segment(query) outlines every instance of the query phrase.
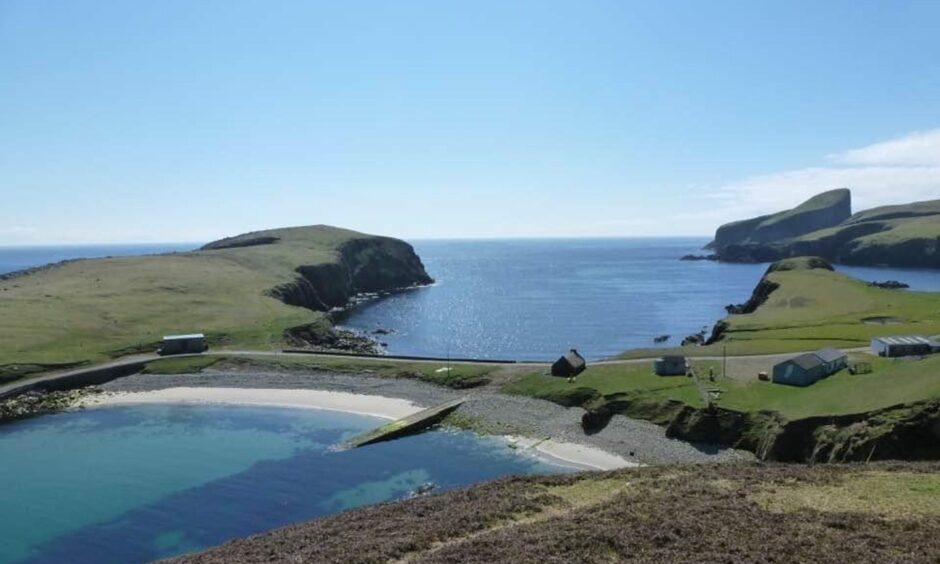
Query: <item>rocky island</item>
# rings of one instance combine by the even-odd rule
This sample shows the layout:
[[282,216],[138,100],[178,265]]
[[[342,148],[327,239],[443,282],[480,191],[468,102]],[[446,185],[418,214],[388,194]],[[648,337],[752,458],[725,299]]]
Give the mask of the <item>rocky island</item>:
[[852,214],[850,190],[843,188],[822,193],[789,210],[724,225],[718,228],[714,240],[707,246],[718,260],[730,262],[770,262],[790,257],[817,256],[838,263],[858,265],[940,268],[940,200],[881,207]]

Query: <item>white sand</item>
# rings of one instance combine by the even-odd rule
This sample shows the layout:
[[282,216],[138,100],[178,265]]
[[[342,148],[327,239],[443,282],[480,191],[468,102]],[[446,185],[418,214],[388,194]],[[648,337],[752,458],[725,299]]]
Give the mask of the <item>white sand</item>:
[[536,439],[512,436],[506,438],[519,449],[536,451],[540,455],[551,462],[557,462],[563,465],[572,466],[582,469],[597,470],[611,470],[615,469],[641,466],[637,463],[629,461],[617,455],[595,447],[575,443],[558,441],[551,439]]
[[88,407],[155,403],[228,404],[321,409],[371,416],[387,419],[400,419],[424,409],[408,400],[342,392],[301,389],[214,388],[200,387],[176,387],[144,392],[122,392],[88,397],[81,405]]
[[[329,410],[371,416],[387,419],[398,419],[420,411],[422,407],[408,400],[345,392],[299,389],[228,388],[205,387],[176,387],[150,391],[110,393],[86,397],[81,404],[85,408],[125,405],[165,403],[200,404],[230,404]],[[640,466],[619,456],[594,447],[549,439],[534,439],[526,437],[506,437],[507,441],[522,452],[528,451],[548,461],[581,469],[604,470]]]

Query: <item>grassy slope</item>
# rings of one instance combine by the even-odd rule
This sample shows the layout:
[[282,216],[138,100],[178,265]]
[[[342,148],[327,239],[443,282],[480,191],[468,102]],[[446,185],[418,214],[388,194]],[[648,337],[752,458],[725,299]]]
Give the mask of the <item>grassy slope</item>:
[[796,241],[817,241],[837,234],[846,229],[855,228],[862,224],[880,225],[881,231],[872,234],[853,238],[857,245],[861,247],[877,245],[889,246],[913,239],[934,239],[940,237],[940,199],[903,205],[881,207],[857,213],[841,225],[813,232],[793,240]]
[[[729,326],[725,339],[711,346],[671,348],[666,351],[693,356],[721,356],[725,347],[729,355],[767,354],[811,350],[827,346],[850,348],[869,346],[871,337],[887,335],[908,334],[940,335],[940,292],[909,292],[869,287],[866,283],[835,272],[817,269],[813,270],[795,270],[771,273],[767,278],[781,285],[755,313],[744,315],[733,315],[726,318]],[[639,358],[664,354],[663,349],[642,349],[625,352],[621,358]],[[864,319],[879,318],[897,318],[900,322],[887,325],[870,323]]]
[[240,355],[236,356],[196,356],[159,359],[148,364],[144,371],[151,374],[180,374],[197,373],[207,368],[220,369],[275,371],[310,370],[332,371],[391,378],[407,378],[416,379],[456,389],[470,388],[487,383],[491,375],[498,373],[506,375],[517,372],[519,368],[511,365],[505,366],[483,363],[453,363],[448,372],[444,362],[424,362],[390,361],[342,357],[318,356],[284,356],[280,357]]
[[760,223],[761,226],[766,227],[778,224],[805,213],[815,211],[833,206],[843,199],[845,196],[844,190],[833,190],[815,196],[804,202],[795,208],[774,214]]
[[853,466],[728,465],[651,467],[610,472],[548,477],[509,478],[429,497],[368,507],[226,543],[203,553],[181,557],[178,561],[195,563],[276,561],[331,562],[612,562],[631,560],[646,562],[935,562],[940,555],[940,468],[936,463]]
[[0,365],[100,360],[119,351],[126,352],[157,341],[165,334],[200,331],[227,345],[264,349],[279,348],[285,328],[312,322],[328,323],[323,315],[300,308],[288,306],[264,294],[266,290],[293,279],[295,266],[334,260],[334,249],[343,242],[362,234],[328,227],[277,230],[270,233],[283,238],[278,244],[158,256],[99,259],[69,263],[0,283]]

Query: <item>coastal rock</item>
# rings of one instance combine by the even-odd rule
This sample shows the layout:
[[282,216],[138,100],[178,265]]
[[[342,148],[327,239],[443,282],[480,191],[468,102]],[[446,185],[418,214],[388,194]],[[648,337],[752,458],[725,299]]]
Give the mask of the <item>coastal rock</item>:
[[706,333],[703,331],[698,333],[687,336],[681,341],[681,346],[701,345],[705,344],[706,340]]
[[882,282],[873,281],[868,283],[868,286],[880,288],[885,289],[906,289],[910,288],[910,285],[905,283],[893,280],[890,280]]
[[769,280],[766,277],[761,279],[751,296],[744,304],[733,304],[725,307],[726,311],[730,314],[736,315],[749,314],[754,312],[760,305],[764,304],[772,293],[779,288],[779,284]]
[[420,259],[409,244],[399,240],[383,237],[369,237],[350,240],[339,247],[337,261],[314,265],[303,265],[296,268],[299,278],[271,289],[269,294],[288,304],[303,307],[317,311],[328,311],[346,306],[357,294],[387,292],[433,283],[433,279],[427,274]]
[[368,355],[374,355],[381,354],[381,344],[367,337],[351,331],[333,328],[324,331],[322,327],[315,325],[303,325],[289,329],[284,333],[290,347],[314,351],[340,351]]
[[80,400],[88,395],[101,393],[101,389],[94,387],[87,387],[78,389],[59,391],[31,391],[9,398],[0,401],[0,423],[12,421],[59,411],[73,407]]
[[699,255],[691,254],[687,254],[680,258],[681,261],[715,261],[719,260],[718,254]]

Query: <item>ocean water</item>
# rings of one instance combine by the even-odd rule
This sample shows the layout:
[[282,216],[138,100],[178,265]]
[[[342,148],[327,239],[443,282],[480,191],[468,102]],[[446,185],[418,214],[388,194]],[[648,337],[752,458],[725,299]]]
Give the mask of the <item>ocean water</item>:
[[0,426],[0,563],[125,563],[143,562],[213,546],[230,539],[364,505],[405,497],[420,485],[431,482],[443,490],[512,474],[557,473],[569,470],[510,450],[502,440],[456,431],[432,431],[417,436],[348,451],[333,448],[343,440],[383,422],[379,419],[320,410],[235,406],[142,405],[62,413]]
[[[590,359],[609,357],[628,349],[654,346],[653,337],[669,334],[667,345],[677,345],[683,337],[709,326],[726,315],[723,306],[746,301],[768,265],[678,261],[684,254],[701,254],[707,238],[670,238],[662,239],[617,239],[464,241],[418,241],[413,244],[437,284],[360,304],[341,318],[342,325],[368,334],[380,329],[392,332],[376,336],[395,354],[526,360],[552,360],[573,346]],[[926,270],[841,267],[837,269],[865,280],[898,280],[911,284],[913,289],[940,291],[940,273]]]
[[158,244],[87,245],[61,246],[34,246],[6,247],[0,246],[0,275],[11,272],[70,259],[85,258],[95,258],[111,256],[128,256],[188,251],[198,248],[201,244],[191,243],[164,243]]

